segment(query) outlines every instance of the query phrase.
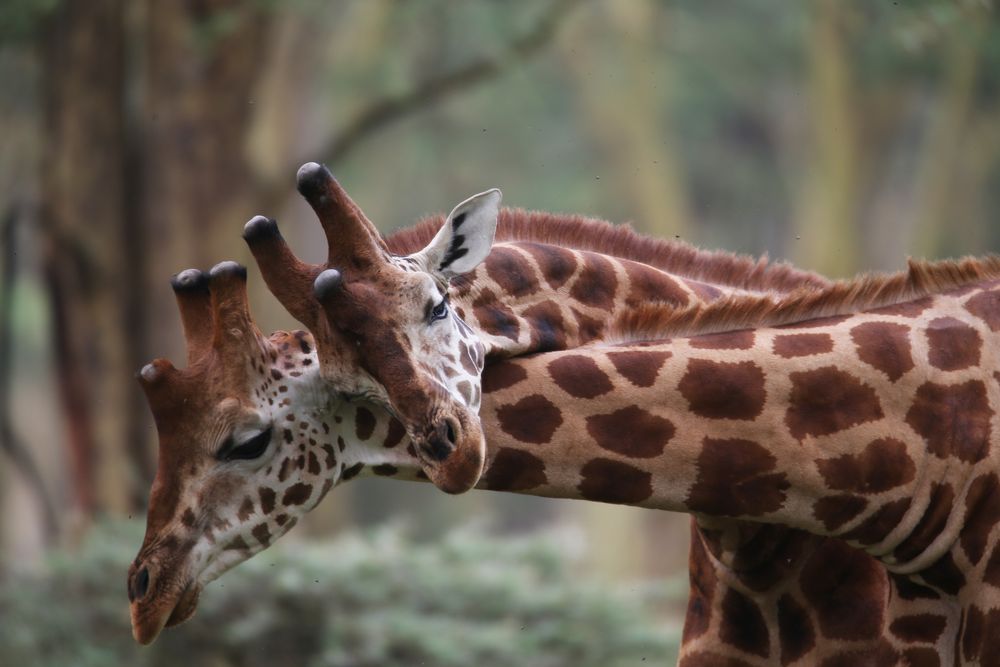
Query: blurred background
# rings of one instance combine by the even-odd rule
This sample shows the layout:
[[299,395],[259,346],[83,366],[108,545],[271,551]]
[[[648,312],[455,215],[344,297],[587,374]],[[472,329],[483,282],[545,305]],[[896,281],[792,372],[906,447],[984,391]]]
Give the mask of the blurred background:
[[[325,162],[385,233],[490,187],[501,187],[509,206],[588,214],[703,246],[781,258],[832,276],[901,268],[907,256],[942,257],[1000,250],[1000,20],[991,0],[758,0],[747,4],[707,0],[251,0],[2,0],[0,8],[0,613],[0,664],[175,664],[184,651],[209,651],[213,664],[354,664],[592,664],[636,664],[669,664],[686,596],[687,517],[633,509],[476,492],[454,499],[418,484],[363,479],[343,486],[277,547],[207,589],[201,614],[153,651],[136,651],[128,634],[123,570],[140,543],[145,502],[155,463],[155,433],[133,372],[154,356],[182,359],[183,341],[168,278],[181,269],[235,259],[250,266],[252,304],[262,330],[297,327],[265,290],[240,236],[243,223],[258,212],[276,217],[300,257],[319,262],[324,248],[318,224],[294,191],[294,172],[304,160]],[[418,587],[399,572],[432,572],[437,558],[454,565],[465,583]],[[308,625],[314,634],[268,653],[248,641]]]

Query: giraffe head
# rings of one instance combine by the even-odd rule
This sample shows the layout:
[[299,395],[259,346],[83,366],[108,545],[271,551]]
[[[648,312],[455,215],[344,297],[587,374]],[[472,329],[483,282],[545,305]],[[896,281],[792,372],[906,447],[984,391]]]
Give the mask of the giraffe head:
[[380,234],[325,167],[309,162],[298,171],[297,186],[319,217],[329,245],[326,265],[309,265],[297,259],[282,239],[275,222],[259,215],[246,224],[244,235],[270,289],[292,315],[305,324],[316,337],[323,376],[339,393],[362,396],[383,405],[401,421],[416,448],[429,478],[441,489],[455,494],[473,488],[484,468],[485,442],[479,421],[480,377],[486,353],[476,334],[449,308],[448,285],[452,277],[471,271],[487,256],[493,243],[501,195],[496,189],[476,195],[456,206],[437,235],[420,251],[404,257],[391,255]]
[[318,367],[308,334],[279,332],[266,339],[254,325],[247,305],[245,269],[234,262],[223,262],[206,275],[192,268],[177,275],[172,282],[180,309],[187,346],[187,367],[179,370],[165,359],[156,359],[137,374],[152,410],[159,437],[158,469],[151,490],[144,541],[128,573],[127,585],[133,633],[140,643],[150,643],[165,625],[175,625],[193,614],[200,590],[206,583],[261,550],[290,529],[301,515],[309,511],[341,476],[345,455],[331,447],[327,424],[319,416],[327,414],[329,397],[317,389]]

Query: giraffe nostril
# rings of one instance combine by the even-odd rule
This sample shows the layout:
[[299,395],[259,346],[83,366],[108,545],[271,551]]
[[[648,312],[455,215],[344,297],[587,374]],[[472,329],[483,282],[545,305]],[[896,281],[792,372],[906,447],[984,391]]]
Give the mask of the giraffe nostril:
[[133,594],[134,600],[139,600],[143,598],[148,591],[149,583],[149,573],[147,568],[143,567],[136,575],[134,581]]
[[445,420],[446,432],[446,438],[448,442],[453,448],[456,444],[456,440],[457,440],[454,428],[452,424],[451,420]]

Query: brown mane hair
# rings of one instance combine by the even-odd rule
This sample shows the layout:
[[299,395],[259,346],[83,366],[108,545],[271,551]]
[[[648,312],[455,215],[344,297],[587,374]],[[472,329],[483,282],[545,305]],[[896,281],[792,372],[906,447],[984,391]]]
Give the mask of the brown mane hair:
[[[605,221],[577,215],[556,214],[518,209],[504,208],[499,213],[496,242],[515,241],[544,243],[580,250],[597,252],[642,263],[692,279],[757,291],[775,290],[785,292],[806,286],[814,288],[829,286],[830,282],[817,274],[797,269],[785,263],[770,263],[766,255],[758,259],[727,252],[701,250],[685,242],[657,239],[639,234],[628,225],[615,225]],[[426,246],[444,222],[444,217],[439,215],[423,219],[413,226],[393,233],[385,239],[390,251],[399,255],[414,253]]]
[[1000,256],[991,255],[983,258],[968,257],[957,260],[927,261],[910,259],[906,270],[888,274],[864,274],[849,280],[837,281],[822,289],[801,288],[784,295],[731,295],[703,305],[698,304],[679,309],[670,304],[654,302],[621,314],[609,328],[608,335],[597,344],[619,344],[629,342],[660,340],[671,337],[699,335],[796,323],[818,318],[845,315],[913,301],[924,297],[975,284],[1000,279]]

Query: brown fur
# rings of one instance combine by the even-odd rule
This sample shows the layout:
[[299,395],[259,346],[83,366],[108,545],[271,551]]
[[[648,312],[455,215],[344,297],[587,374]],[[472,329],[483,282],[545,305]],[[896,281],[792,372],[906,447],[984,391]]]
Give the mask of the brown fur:
[[607,344],[663,339],[668,337],[715,333],[768,326],[778,326],[823,317],[842,315],[898,304],[973,284],[1000,279],[1000,255],[933,262],[910,259],[907,270],[889,274],[863,274],[853,279],[834,282],[824,289],[802,288],[776,298],[772,295],[741,295],[727,296],[707,304],[696,304],[680,309],[668,304],[650,303],[620,315],[610,328],[608,335],[600,342]]
[[[804,286],[825,287],[830,282],[815,273],[800,270],[783,263],[771,264],[765,255],[758,259],[726,252],[702,250],[684,242],[663,240],[640,235],[628,225],[615,225],[605,221],[581,216],[503,208],[499,214],[496,241],[531,241],[602,253],[639,262],[690,278],[752,290],[778,290],[784,292]],[[428,244],[445,220],[443,216],[434,216],[423,220],[411,227],[395,232],[386,239],[390,252],[401,255],[416,252]]]

